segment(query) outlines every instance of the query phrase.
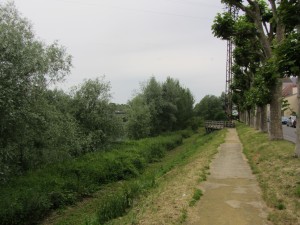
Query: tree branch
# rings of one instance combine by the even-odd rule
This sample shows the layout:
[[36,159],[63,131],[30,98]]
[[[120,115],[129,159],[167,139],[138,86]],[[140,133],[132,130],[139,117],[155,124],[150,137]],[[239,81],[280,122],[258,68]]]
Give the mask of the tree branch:
[[263,22],[263,24],[265,31],[268,36],[270,35],[266,22]]
[[274,17],[277,18],[277,9],[276,5],[275,0],[268,0],[271,6],[273,14]]
[[285,26],[282,21],[280,17],[279,19],[277,12],[277,8],[275,0],[268,0],[271,6],[274,20],[275,21],[276,31],[276,37],[278,42],[280,42],[284,39],[285,27]]

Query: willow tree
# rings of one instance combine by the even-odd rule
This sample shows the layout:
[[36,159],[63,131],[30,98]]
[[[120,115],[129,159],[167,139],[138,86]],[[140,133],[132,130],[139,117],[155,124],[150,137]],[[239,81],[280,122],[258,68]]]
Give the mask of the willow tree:
[[[286,27],[284,23],[283,24],[283,19],[279,9],[281,5],[281,2],[278,3],[274,0],[268,0],[268,2],[261,0],[222,0],[221,2],[225,4],[230,7],[235,7],[239,9],[246,16],[250,18],[255,28],[255,32],[260,43],[262,52],[266,62],[270,60],[274,57],[274,43],[279,44],[283,41],[285,37]],[[276,75],[276,82],[270,87],[270,91],[272,94],[270,97],[270,131],[269,136],[271,140],[282,139],[283,137],[281,122],[281,79],[281,75],[275,70],[271,71]]]
[[49,84],[61,80],[70,72],[71,62],[71,56],[67,54],[64,48],[55,43],[50,45],[46,45],[35,37],[31,24],[19,14],[13,3],[0,4],[0,105],[0,179],[4,175],[17,170],[26,170],[31,160],[28,160],[27,156],[32,153],[31,145],[38,144],[35,140],[39,138],[40,133],[44,131],[44,121],[39,112],[36,108],[40,108],[40,98]]

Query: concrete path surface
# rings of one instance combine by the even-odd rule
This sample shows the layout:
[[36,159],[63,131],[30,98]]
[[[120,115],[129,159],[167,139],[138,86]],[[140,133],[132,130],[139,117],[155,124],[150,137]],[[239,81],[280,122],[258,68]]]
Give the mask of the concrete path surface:
[[236,129],[228,129],[225,143],[220,146],[219,152],[215,157],[210,166],[210,174],[206,182],[202,183],[200,187],[203,190],[204,194],[200,200],[196,205],[188,214],[187,224],[202,225],[263,225],[270,224],[268,220],[267,221],[268,210],[261,196],[262,195],[256,179],[252,172],[242,151],[242,146],[237,134]]

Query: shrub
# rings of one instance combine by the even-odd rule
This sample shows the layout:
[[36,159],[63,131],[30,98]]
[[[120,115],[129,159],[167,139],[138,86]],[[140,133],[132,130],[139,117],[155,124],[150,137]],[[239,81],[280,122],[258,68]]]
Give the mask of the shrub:
[[[52,210],[74,203],[83,197],[89,195],[100,188],[101,185],[116,181],[135,177],[142,173],[147,163],[157,161],[164,157],[166,151],[172,149],[182,143],[182,135],[174,133],[168,135],[152,138],[148,138],[137,141],[131,141],[118,144],[116,148],[109,151],[105,151],[90,153],[83,156],[54,165],[49,165],[42,169],[30,172],[23,176],[13,178],[7,185],[0,187],[0,225],[27,224],[36,224]],[[99,213],[100,217],[100,221],[113,217],[121,215],[125,209],[129,207],[132,196],[137,193],[139,189],[154,185],[155,181],[151,178],[147,178],[142,182],[138,184],[133,184],[125,190],[119,192],[112,196],[112,200],[107,199],[107,205],[102,206],[103,210]],[[109,211],[114,207],[114,212]]]

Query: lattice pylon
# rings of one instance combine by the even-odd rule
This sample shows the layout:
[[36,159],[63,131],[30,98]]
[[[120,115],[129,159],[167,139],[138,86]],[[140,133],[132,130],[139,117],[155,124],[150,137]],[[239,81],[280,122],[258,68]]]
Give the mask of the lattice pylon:
[[[233,73],[232,69],[233,63],[233,53],[232,55],[234,45],[233,44],[232,38],[231,37],[228,41],[227,39],[227,47],[226,66],[226,76],[225,95],[225,100],[226,114],[231,121],[233,105],[232,102],[232,91],[231,87],[233,79]],[[234,19],[236,19],[238,15],[238,11],[236,7],[230,7],[229,6],[228,11],[232,15]]]

